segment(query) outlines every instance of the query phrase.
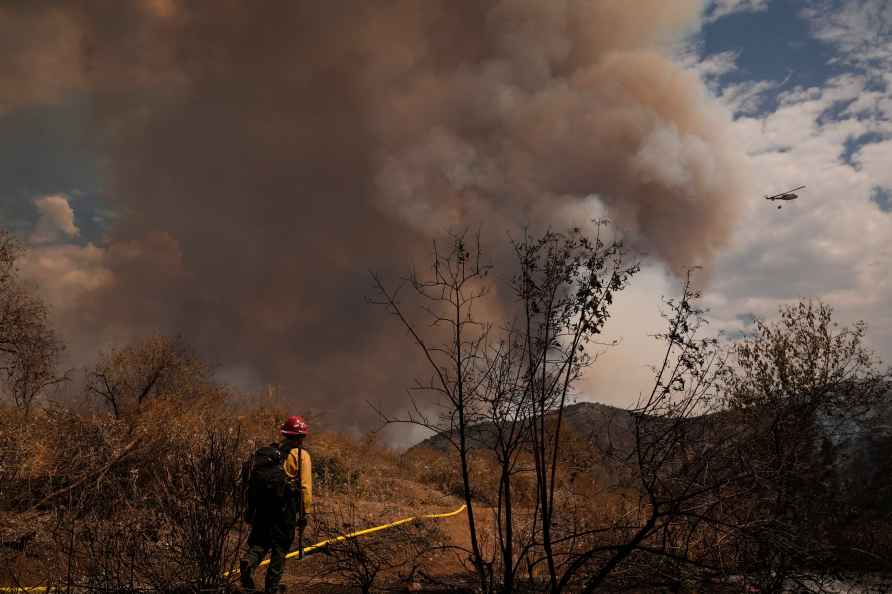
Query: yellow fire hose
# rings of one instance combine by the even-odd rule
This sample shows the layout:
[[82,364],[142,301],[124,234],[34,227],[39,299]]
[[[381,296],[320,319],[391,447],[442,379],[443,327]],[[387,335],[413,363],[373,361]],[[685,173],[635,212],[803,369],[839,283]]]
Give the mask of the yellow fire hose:
[[[298,556],[305,556],[323,549],[328,545],[337,542],[341,542],[391,528],[420,519],[438,519],[445,518],[457,515],[466,509],[466,505],[463,505],[455,511],[439,514],[431,514],[406,518],[387,524],[365,529],[330,539],[324,540],[310,546],[304,547],[302,551],[293,551],[286,555],[286,560]],[[236,575],[240,572],[237,568],[229,572],[224,573],[224,576]],[[265,566],[269,564],[268,559],[260,563],[259,567]]]
[[[352,533],[321,541],[310,546],[304,547],[302,551],[298,550],[293,551],[286,555],[287,560],[301,555],[304,557],[309,554],[320,551],[330,544],[340,542],[381,531],[417,520],[428,519],[440,519],[454,516],[459,514],[465,510],[466,504],[451,512],[436,514],[430,514],[405,518],[386,524],[357,531]],[[31,592],[44,592],[48,591],[48,586],[18,587],[0,587],[0,592],[26,593]],[[224,577],[234,576],[239,574],[238,568],[224,573]],[[268,559],[260,563],[261,567],[270,564]]]

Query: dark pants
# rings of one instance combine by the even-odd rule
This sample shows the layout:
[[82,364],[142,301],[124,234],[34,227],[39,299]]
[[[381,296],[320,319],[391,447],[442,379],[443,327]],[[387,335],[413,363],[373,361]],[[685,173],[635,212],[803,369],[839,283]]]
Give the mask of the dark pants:
[[269,551],[270,557],[270,562],[267,569],[265,581],[265,592],[276,592],[284,570],[284,562],[294,540],[296,521],[286,513],[285,517],[275,518],[256,518],[248,539],[248,549],[242,562],[252,574]]

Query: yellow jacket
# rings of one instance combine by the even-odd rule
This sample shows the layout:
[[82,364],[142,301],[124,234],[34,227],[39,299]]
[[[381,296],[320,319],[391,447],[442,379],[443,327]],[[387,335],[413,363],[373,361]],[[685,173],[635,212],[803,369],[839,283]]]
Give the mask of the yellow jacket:
[[[289,453],[285,461],[284,466],[285,472],[291,481],[295,491],[298,485],[297,477],[299,467],[300,469],[300,478],[299,483],[302,491],[303,513],[308,515],[311,511],[312,499],[312,481],[311,458],[308,452],[302,448],[294,447]],[[301,453],[300,465],[298,462],[298,452]]]

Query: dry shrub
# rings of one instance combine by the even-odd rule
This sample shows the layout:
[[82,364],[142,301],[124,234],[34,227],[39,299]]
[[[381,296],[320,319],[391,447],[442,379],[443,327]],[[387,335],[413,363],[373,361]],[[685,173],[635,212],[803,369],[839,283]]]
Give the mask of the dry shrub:
[[314,487],[322,497],[347,494],[353,497],[374,501],[389,501],[399,494],[391,488],[393,479],[401,475],[398,457],[390,450],[376,443],[376,436],[372,434],[356,439],[330,432],[325,432],[310,438],[307,445],[313,460]]
[[135,425],[148,405],[162,399],[180,404],[188,404],[219,394],[220,386],[213,381],[210,369],[181,339],[164,336],[151,336],[101,354],[97,363],[86,373],[86,392],[117,419],[124,419]]
[[[451,496],[464,498],[464,489],[460,468],[457,463],[457,455],[453,455],[433,449],[419,447],[410,449],[402,458],[402,464],[407,474],[419,482]],[[469,455],[469,465],[471,496],[476,500],[489,505],[497,505],[498,499],[500,469],[493,453],[485,450],[472,450]],[[516,495],[515,504],[521,506],[534,500],[534,483],[532,478],[518,476],[515,493],[511,496]]]
[[121,505],[112,515],[105,514],[103,518],[91,515],[79,518],[67,516],[55,532],[61,550],[57,551],[59,566],[65,568],[64,572],[53,574],[47,582],[61,589],[76,585],[94,592],[134,592],[152,589],[146,577],[149,569],[155,565],[159,532],[158,518],[152,511],[141,507]]
[[14,408],[0,404],[0,505],[3,505],[3,510],[9,509],[11,503],[18,498],[23,490],[27,491],[27,479],[29,474],[25,469],[26,465],[35,459],[37,452],[33,445],[29,447],[31,432],[31,425],[25,421],[24,414]]
[[148,500],[158,516],[162,546],[156,557],[164,571],[152,575],[155,586],[163,590],[177,589],[189,591],[220,590],[229,582],[222,574],[235,566],[242,540],[238,531],[242,515],[242,500],[240,496],[239,473],[241,466],[241,437],[239,428],[217,424],[197,438],[169,449],[154,468]]
[[[0,560],[8,572],[0,577],[4,583],[44,583],[61,589],[76,586],[94,591],[208,591],[228,588],[221,574],[235,563],[241,539],[237,476],[242,462],[256,446],[278,440],[278,427],[289,412],[280,402],[260,399],[257,408],[234,410],[223,387],[210,383],[192,366],[186,366],[187,373],[170,377],[171,385],[194,380],[196,385],[180,394],[161,390],[133,406],[110,409],[76,410],[55,404],[32,412],[30,416],[10,407],[0,418]],[[433,495],[405,480],[406,468],[392,451],[377,444],[373,435],[358,439],[318,430],[319,423],[312,419],[314,432],[306,444],[313,457],[316,502],[363,501],[370,525],[380,524],[381,518],[402,517],[420,501],[434,501]],[[135,385],[134,377],[146,377],[139,369],[120,375]],[[397,505],[383,510],[383,502]]]
[[43,523],[35,540],[45,543],[41,561],[55,584],[75,584],[111,592],[150,588],[168,591],[220,585],[220,568],[231,564],[238,545],[229,536],[239,517],[236,498],[236,480],[243,454],[237,426],[227,415],[218,396],[210,395],[185,404],[163,397],[146,404],[137,417],[116,420],[113,416],[81,414],[61,407],[51,407],[33,414],[27,421],[17,424],[7,416],[0,425],[3,485],[0,489],[0,508],[24,516],[27,512],[52,521]]
[[324,567],[328,574],[338,576],[349,585],[359,589],[365,594],[382,581],[386,580],[404,582],[414,581],[416,575],[424,562],[425,555],[445,545],[445,539],[436,524],[419,520],[398,525],[385,531],[343,540],[336,540],[340,535],[357,531],[380,522],[380,518],[361,513],[352,500],[336,507],[324,516],[317,529],[322,538],[334,540],[323,550],[326,557]]
[[[0,448],[3,452],[2,472],[4,481],[0,491],[0,505],[3,509],[24,511],[42,503],[44,499],[59,490],[69,488],[62,494],[71,494],[79,498],[94,495],[88,492],[92,485],[86,478],[99,475],[108,463],[126,448],[128,437],[126,427],[103,417],[80,416],[62,407],[50,407],[36,412],[26,420],[11,414],[0,431]],[[83,485],[84,489],[79,490],[71,489],[72,485]]]

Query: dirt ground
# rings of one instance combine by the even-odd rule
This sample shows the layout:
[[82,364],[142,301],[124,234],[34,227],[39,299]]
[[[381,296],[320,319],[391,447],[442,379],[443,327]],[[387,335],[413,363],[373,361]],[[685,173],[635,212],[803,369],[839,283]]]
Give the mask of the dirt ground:
[[[463,574],[462,553],[458,550],[442,550],[424,555],[419,565],[419,571],[413,576],[401,575],[400,571],[384,573],[376,582],[376,591],[394,591],[437,592],[466,590],[459,575]],[[282,583],[292,592],[334,593],[359,591],[345,585],[343,579],[326,573],[325,553],[315,553],[302,560],[292,558],[287,561]],[[372,502],[361,502],[357,505],[363,517],[376,519],[377,524],[390,523],[404,518],[424,514],[435,514],[451,512],[463,504],[458,499],[452,498],[445,502],[439,494],[439,505],[415,510],[407,509],[403,506]],[[467,515],[463,512],[452,517],[437,519],[424,519],[425,523],[435,524],[447,544],[466,549],[470,546],[467,525]],[[261,568],[255,575],[255,583],[262,584],[265,568]],[[357,529],[375,526],[375,521],[362,526],[356,525]],[[313,544],[313,535],[307,534],[307,545]],[[381,533],[386,539],[386,532]]]

